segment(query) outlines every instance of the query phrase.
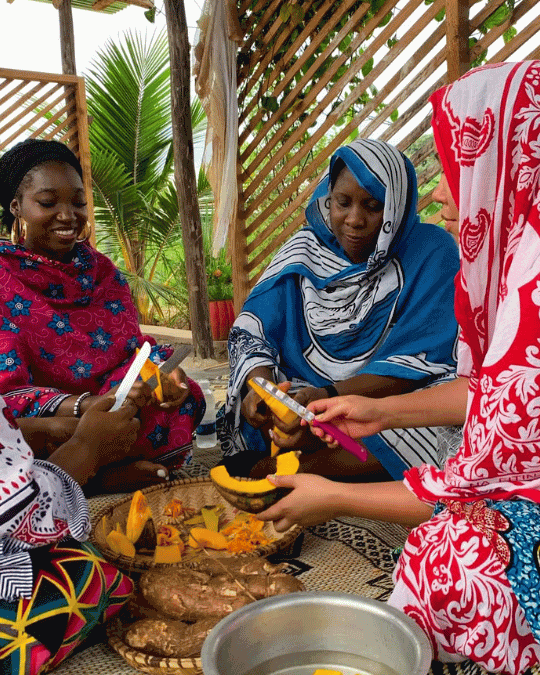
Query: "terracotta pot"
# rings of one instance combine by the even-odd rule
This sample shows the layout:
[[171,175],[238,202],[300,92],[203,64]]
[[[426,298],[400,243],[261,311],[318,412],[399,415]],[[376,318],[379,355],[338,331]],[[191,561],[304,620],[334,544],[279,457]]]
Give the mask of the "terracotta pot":
[[233,300],[217,300],[209,302],[210,323],[213,337],[214,340],[219,341],[227,340],[231,328],[235,319]]

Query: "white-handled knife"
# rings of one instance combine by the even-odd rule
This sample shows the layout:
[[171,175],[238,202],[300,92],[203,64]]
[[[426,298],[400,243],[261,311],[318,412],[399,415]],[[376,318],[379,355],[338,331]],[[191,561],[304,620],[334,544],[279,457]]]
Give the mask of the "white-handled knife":
[[140,349],[122,381],[115,395],[115,402],[110,410],[111,412],[119,409],[125,400],[130,390],[140,373],[143,366],[150,354],[151,350],[151,346],[149,342],[145,342]]

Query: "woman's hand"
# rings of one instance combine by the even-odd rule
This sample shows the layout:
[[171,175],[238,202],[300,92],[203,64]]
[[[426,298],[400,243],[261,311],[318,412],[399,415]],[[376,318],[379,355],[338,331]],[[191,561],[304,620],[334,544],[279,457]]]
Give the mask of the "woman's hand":
[[338,495],[344,485],[319,476],[308,474],[298,474],[279,476],[275,474],[267,477],[276,487],[293,488],[292,492],[268,509],[258,514],[257,518],[267,521],[273,521],[276,531],[281,532],[285,531],[296,524],[307,527],[326,522],[340,515]]
[[341,483],[310,474],[296,474],[285,476],[268,476],[269,480],[278,487],[294,488],[292,492],[271,507],[256,516],[260,519],[273,521],[275,529],[280,532],[287,530],[295,524],[308,527],[342,516],[362,517],[368,519],[399,523],[408,527],[417,525],[432,517],[433,505],[423,503],[400,481],[369,483]]
[[190,392],[188,379],[182,368],[178,367],[169,374],[160,373],[164,401],[160,404],[160,408],[167,410],[172,410],[178,408],[183,404]]
[[32,449],[36,457],[42,459],[46,458],[60,446],[72,437],[78,424],[79,420],[73,417],[21,417],[17,421],[26,441]]
[[109,412],[116,399],[112,396],[100,397],[81,418],[72,437],[48,457],[49,461],[62,468],[82,485],[86,484],[102,466],[112,463],[119,462],[131,457],[135,458],[137,453],[136,440],[140,424],[135,415],[139,409],[129,399],[117,411]]
[[254,390],[250,389],[244,398],[241,405],[241,413],[248,423],[255,428],[259,428],[264,425],[271,422],[272,418],[271,412],[266,404]]
[[91,489],[85,491],[88,495],[102,493],[129,492],[156,484],[161,483],[165,483],[169,478],[168,470],[164,465],[158,464],[145,460],[137,460],[132,462],[106,466],[101,469],[91,483]]
[[[385,429],[392,428],[392,417],[386,409],[386,399],[375,399],[358,396],[340,396],[313,401],[307,405],[308,409],[315,414],[319,422],[330,422],[352,438],[362,438],[376,434]],[[335,445],[335,441],[316,426],[310,425],[311,432],[316,435],[329,445]]]
[[113,396],[98,397],[98,399],[80,419],[74,434],[72,440],[87,448],[94,455],[99,466],[121,461],[136,452],[135,443],[140,426],[140,422],[135,416],[139,408],[128,398],[117,411],[109,412],[115,400]]
[[[314,440],[307,427],[301,425],[301,418],[297,417],[292,423],[286,424],[274,414],[273,417],[274,426],[285,435],[283,436],[273,432],[270,433],[271,439],[279,448],[288,449],[288,448],[301,449],[307,452],[312,452],[318,449],[317,444],[314,445]],[[292,396],[299,404],[305,406],[312,401],[327,397],[327,393],[325,389],[310,386],[302,389]],[[279,384],[279,388],[283,391],[287,392],[291,386],[289,382]]]

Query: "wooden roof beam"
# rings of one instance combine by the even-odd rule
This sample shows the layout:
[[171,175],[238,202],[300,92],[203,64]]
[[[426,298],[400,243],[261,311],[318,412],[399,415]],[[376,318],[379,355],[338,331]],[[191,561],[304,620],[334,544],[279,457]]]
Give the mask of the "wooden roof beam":
[[[138,6],[146,9],[150,9],[154,7],[154,3],[150,0],[122,0],[125,4],[130,5]],[[115,0],[95,0],[92,4],[92,10],[97,11],[101,11],[117,1]]]

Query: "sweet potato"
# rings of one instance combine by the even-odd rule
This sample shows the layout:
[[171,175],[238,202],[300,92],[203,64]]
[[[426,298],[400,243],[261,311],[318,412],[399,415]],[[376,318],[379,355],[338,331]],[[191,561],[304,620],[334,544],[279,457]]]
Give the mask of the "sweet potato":
[[211,579],[208,575],[192,570],[185,570],[172,568],[145,571],[139,580],[140,590],[147,604],[154,609],[159,610],[164,617],[181,620],[194,621],[204,617],[224,617],[229,613],[249,603],[251,599],[239,589],[238,585],[229,579],[218,587],[210,584]]
[[156,656],[184,658],[199,654],[204,640],[217,621],[217,619],[206,619],[198,621],[193,624],[187,624],[181,621],[159,618],[161,619],[144,619],[136,622],[129,627],[125,634],[125,642],[133,648]]
[[264,557],[249,558],[233,557],[220,557],[218,558],[203,558],[189,565],[196,570],[207,573],[212,576],[220,576],[225,573],[224,566],[232,575],[240,574],[261,575],[281,573],[287,567],[286,563],[281,563],[276,565],[271,563]]
[[[247,575],[237,574],[236,579],[246,590],[249,594],[253,595],[256,599],[260,599],[276,595],[291,593],[305,590],[303,583],[299,580],[287,574],[261,575]],[[228,575],[221,575],[223,576],[213,577],[207,584],[216,589],[216,593],[220,587],[224,587],[228,581]]]

